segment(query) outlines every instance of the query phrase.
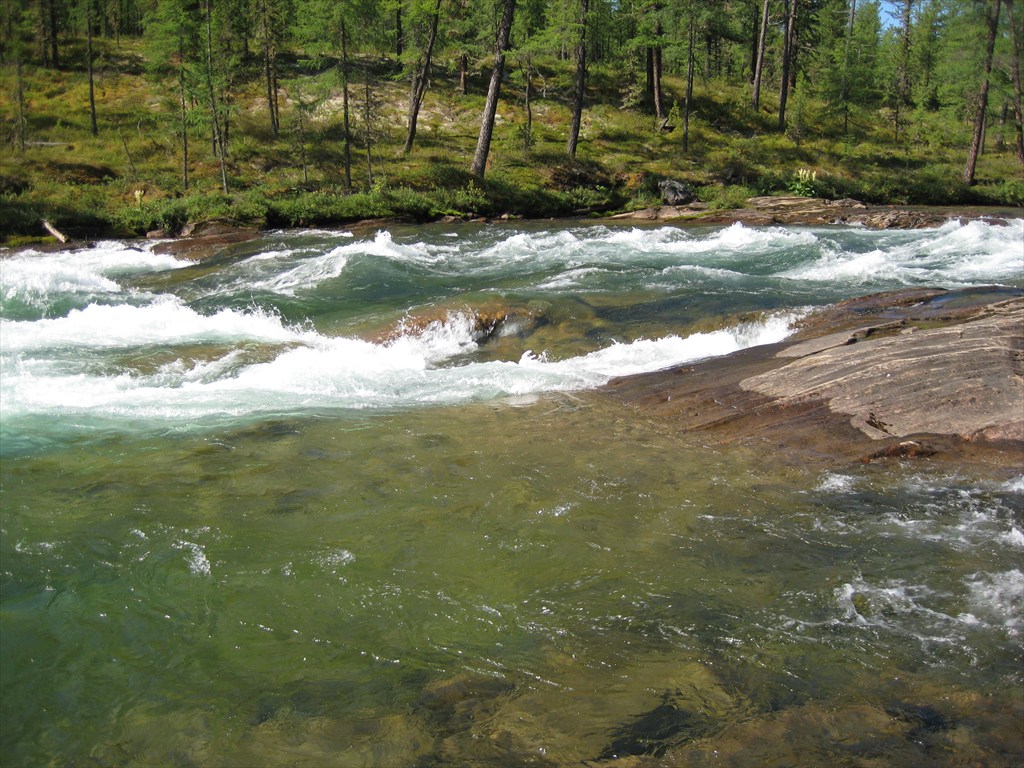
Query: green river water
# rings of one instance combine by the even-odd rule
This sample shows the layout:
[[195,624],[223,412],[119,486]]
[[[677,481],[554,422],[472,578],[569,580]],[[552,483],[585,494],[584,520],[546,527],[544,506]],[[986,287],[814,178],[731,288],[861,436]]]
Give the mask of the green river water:
[[[1024,232],[972,224],[910,234],[835,231],[529,229],[519,232],[412,231],[363,239],[320,233],[273,236],[206,265],[174,265],[145,246],[104,245],[73,258],[31,254],[4,259],[3,440],[0,468],[0,763],[4,766],[1016,766],[1024,760],[1024,474],[997,468],[955,472],[923,462],[806,466],[755,445],[714,446],[612,400],[599,387],[608,377],[716,354],[755,340],[777,313],[900,284],[1023,283],[1014,259]],[[479,345],[457,317],[388,342],[373,341],[364,329],[391,324],[408,309],[497,299],[546,310],[549,324]],[[736,330],[726,313],[768,313]]]

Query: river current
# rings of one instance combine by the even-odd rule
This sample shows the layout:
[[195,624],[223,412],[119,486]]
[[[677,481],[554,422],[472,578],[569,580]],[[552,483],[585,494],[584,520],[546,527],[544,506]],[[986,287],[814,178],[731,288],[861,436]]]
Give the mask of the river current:
[[[0,764],[174,766],[1019,765],[1024,758],[1024,472],[940,469],[925,462],[809,466],[748,446],[717,447],[613,401],[600,390],[607,381],[781,340],[808,310],[854,296],[911,286],[1024,286],[1024,220],[1005,226],[975,221],[916,231],[874,231],[861,228],[646,227],[550,223],[400,227],[375,232],[309,231],[270,233],[199,262],[175,259],[150,242],[106,242],[62,253],[0,254]],[[508,316],[497,327],[478,318]]]

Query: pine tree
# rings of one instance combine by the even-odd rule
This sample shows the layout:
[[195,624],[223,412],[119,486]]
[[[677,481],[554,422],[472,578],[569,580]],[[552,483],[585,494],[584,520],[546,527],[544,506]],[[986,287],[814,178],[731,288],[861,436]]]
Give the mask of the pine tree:
[[978,157],[981,151],[985,126],[991,73],[1001,5],[1000,0],[990,0],[986,3],[987,9],[987,33],[983,71],[977,102],[974,129],[963,176],[964,182],[969,185],[973,185]]
[[191,121],[191,104],[198,96],[200,50],[196,43],[199,32],[199,22],[196,6],[186,0],[160,0],[145,18],[146,59],[149,76],[167,84],[169,95],[173,94],[178,120],[178,128],[182,151],[182,187],[187,191],[190,185],[189,128]]
[[437,40],[441,13],[442,0],[428,0],[427,5],[413,4],[412,9],[414,24],[426,28],[426,40],[420,54],[411,66],[410,83],[410,92],[407,125],[407,137],[402,151],[407,154],[412,150],[416,135],[418,117],[429,80],[432,61]]
[[587,65],[586,61],[587,47],[588,0],[580,0],[579,14],[576,49],[576,70],[571,111],[569,134],[567,144],[567,154],[570,159],[575,159],[581,125],[587,78]]
[[516,0],[502,0],[502,17],[497,31],[494,52],[494,61],[486,98],[477,145],[471,167],[471,173],[480,179],[484,177],[490,147],[501,84],[514,16]]

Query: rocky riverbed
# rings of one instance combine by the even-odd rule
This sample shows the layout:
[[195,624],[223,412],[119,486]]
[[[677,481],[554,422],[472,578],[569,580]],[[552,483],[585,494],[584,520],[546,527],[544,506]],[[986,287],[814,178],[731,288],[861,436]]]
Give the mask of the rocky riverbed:
[[939,456],[1021,465],[1024,455],[1024,297],[1020,290],[995,287],[955,291],[918,289],[852,299],[815,312],[805,319],[801,331],[785,342],[748,349],[723,358],[611,381],[607,391],[623,402],[690,431],[700,431],[719,441],[762,440],[768,449],[786,448],[784,455],[866,461]]

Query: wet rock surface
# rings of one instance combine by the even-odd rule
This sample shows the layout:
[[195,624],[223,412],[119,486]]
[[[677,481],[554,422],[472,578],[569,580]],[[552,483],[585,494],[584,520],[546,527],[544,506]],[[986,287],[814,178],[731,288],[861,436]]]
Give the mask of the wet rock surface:
[[1020,211],[1012,209],[953,208],[916,206],[889,206],[869,205],[853,199],[830,200],[795,196],[764,196],[747,199],[745,208],[728,210],[709,210],[707,205],[696,202],[684,203],[666,200],[666,205],[618,214],[610,218],[625,220],[660,221],[684,224],[725,224],[740,222],[750,226],[855,224],[875,229],[915,229],[939,226],[950,220],[984,219],[993,223],[1005,222],[1012,218],[1020,218]]
[[157,244],[153,250],[157,253],[169,254],[179,259],[194,261],[205,261],[218,255],[230,246],[256,239],[260,234],[259,229],[214,222],[210,222],[188,227],[182,232],[180,237]]
[[959,455],[1018,467],[1024,455],[1024,291],[994,287],[956,291],[918,289],[854,299],[813,313],[794,336],[782,343],[744,350],[729,356],[610,382],[606,390],[617,398],[690,431],[699,430],[723,442],[758,439],[792,449],[796,454],[861,461]]

